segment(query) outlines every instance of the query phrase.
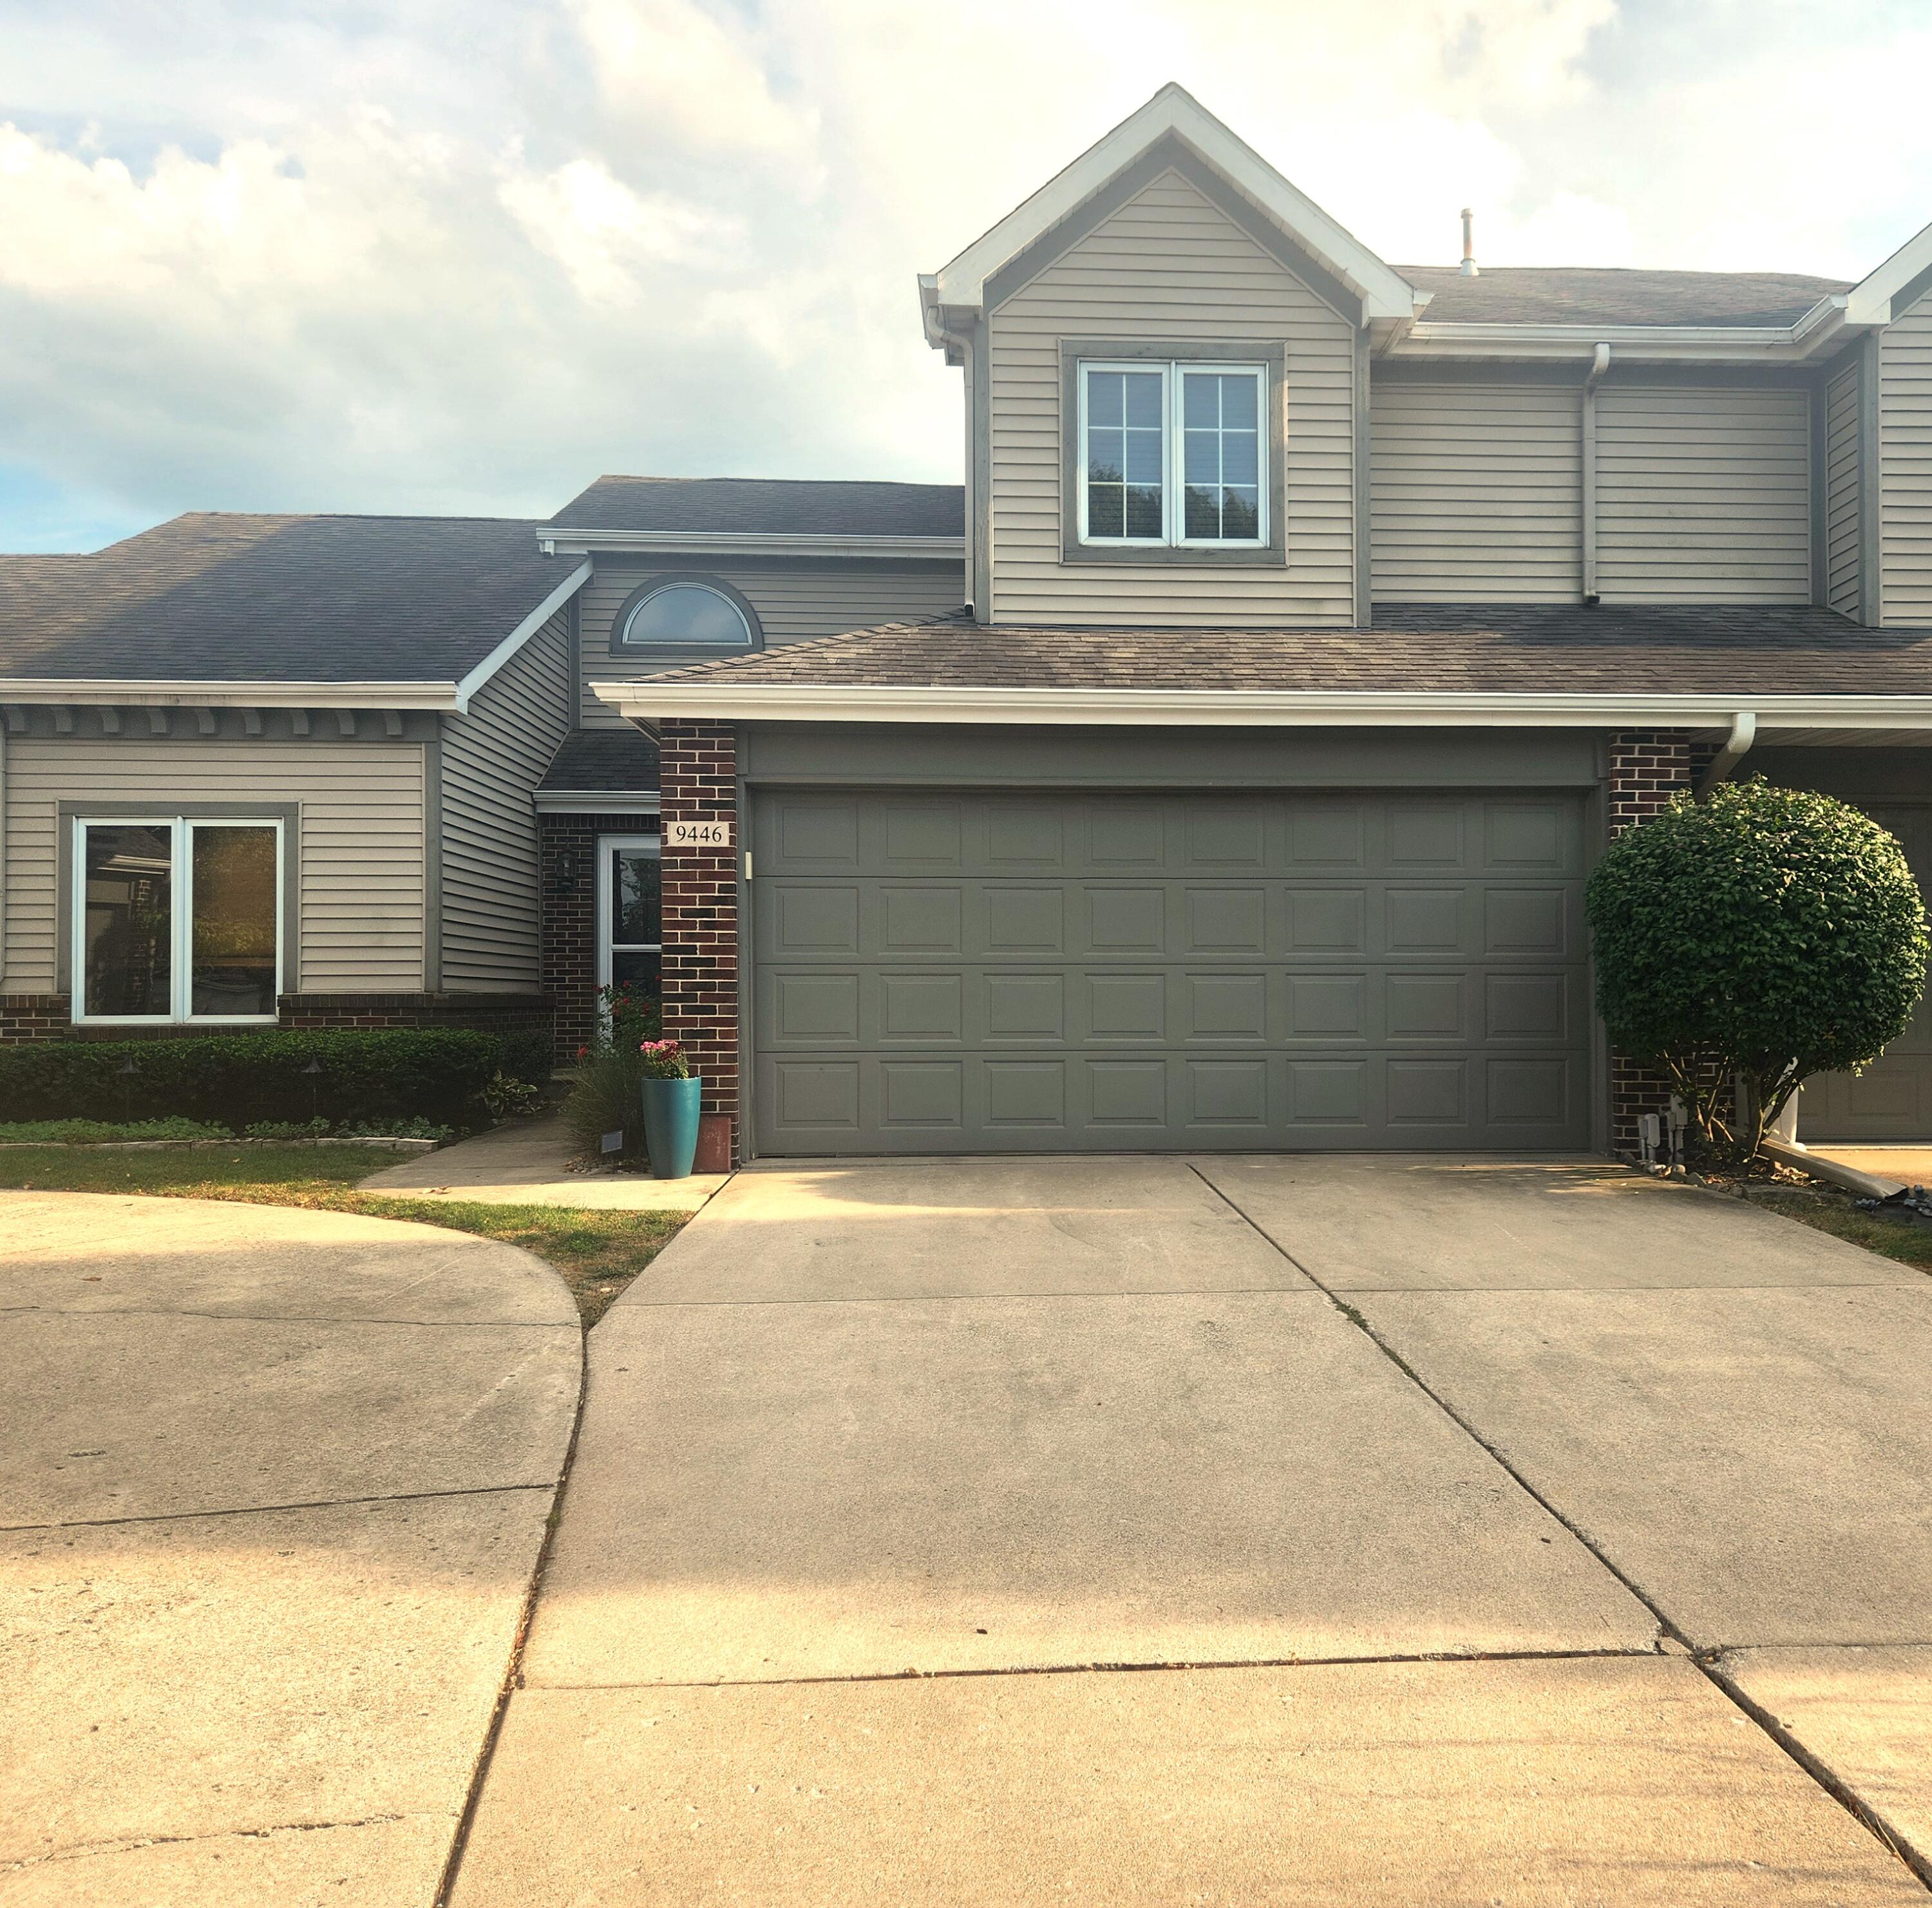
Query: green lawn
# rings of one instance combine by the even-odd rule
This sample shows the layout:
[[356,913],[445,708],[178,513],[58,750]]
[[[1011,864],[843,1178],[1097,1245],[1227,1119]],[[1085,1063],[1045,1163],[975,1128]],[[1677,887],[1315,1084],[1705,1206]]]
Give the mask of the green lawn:
[[1892,1259],[1924,1270],[1932,1271],[1932,1228],[1859,1210],[1850,1195],[1835,1188],[1753,1185],[1745,1197],[1762,1208],[1810,1226]]
[[56,1147],[0,1150],[0,1188],[140,1194],[302,1206],[442,1226],[522,1246],[552,1264],[571,1288],[587,1328],[676,1234],[688,1214],[656,1211],[620,1211],[374,1197],[354,1191],[354,1183],[394,1160],[391,1153],[358,1148],[164,1148],[136,1151]]

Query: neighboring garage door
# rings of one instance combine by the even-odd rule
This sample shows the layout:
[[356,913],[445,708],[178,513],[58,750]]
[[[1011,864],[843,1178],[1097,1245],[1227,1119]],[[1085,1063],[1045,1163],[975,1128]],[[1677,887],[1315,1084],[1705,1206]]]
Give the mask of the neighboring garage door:
[[[1932,1011],[1923,999],[1907,1030],[1863,1076],[1826,1075],[1810,1083],[1800,1099],[1798,1132],[1802,1140],[1932,1140]],[[1924,890],[1932,886],[1932,808],[1920,806],[1900,807],[1861,802],[1857,805],[1898,837]]]
[[755,1129],[764,1152],[801,1154],[1195,1149],[1534,1149],[1588,1144],[1588,1009],[1581,905],[1581,806],[1570,795],[1035,796],[772,791],[754,798],[753,914]]

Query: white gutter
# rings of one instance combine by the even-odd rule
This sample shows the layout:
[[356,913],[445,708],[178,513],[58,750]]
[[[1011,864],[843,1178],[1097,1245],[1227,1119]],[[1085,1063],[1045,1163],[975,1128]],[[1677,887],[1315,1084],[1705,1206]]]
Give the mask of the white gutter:
[[857,559],[890,557],[964,560],[964,536],[844,535],[618,531],[560,527],[544,532],[538,543],[548,554],[583,555],[599,551],[704,555],[790,555],[803,557]]
[[490,680],[590,577],[592,566],[587,559],[572,571],[508,634],[455,685],[458,710],[466,712],[471,697]]
[[535,808],[540,813],[557,812],[616,814],[656,814],[660,812],[661,796],[658,790],[633,790],[630,791],[551,790],[538,790],[533,796]]
[[0,704],[67,704],[89,706],[136,706],[280,708],[292,707],[457,711],[462,707],[457,683],[428,681],[372,682],[364,680],[333,682],[33,678],[0,678]]
[[[723,676],[712,680],[595,682],[590,686],[602,701],[631,722],[687,719],[1120,726],[1286,727],[1288,726],[1676,727],[1732,728],[1736,716],[1736,694],[1594,692],[1532,694],[1394,691],[1190,691],[932,686],[882,687],[736,682]],[[1767,728],[1932,730],[1932,694],[1817,694],[1756,698],[1756,724]]]
[[1738,712],[1734,717],[1728,740],[1699,779],[1695,792],[1700,797],[1728,778],[1752,747],[1756,737],[1757,719],[1754,712]]
[[1610,343],[1620,356],[1646,362],[1732,364],[1804,363],[1832,343],[1856,320],[1847,318],[1845,297],[1840,294],[1814,307],[1789,327],[1593,326],[1418,321],[1387,355],[1395,359],[1491,359],[1564,362],[1591,360],[1598,343]]

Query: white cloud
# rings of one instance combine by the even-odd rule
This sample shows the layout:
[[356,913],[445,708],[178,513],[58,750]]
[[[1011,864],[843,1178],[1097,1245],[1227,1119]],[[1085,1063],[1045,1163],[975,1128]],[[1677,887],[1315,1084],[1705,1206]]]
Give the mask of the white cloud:
[[[550,510],[598,470],[952,477],[958,468],[958,383],[920,339],[913,278],[943,262],[1169,78],[1178,79],[1365,242],[1396,262],[1453,261],[1460,206],[1474,204],[1484,260],[1863,271],[1932,215],[1932,128],[1916,106],[1932,32],[1878,1],[1822,15],[1797,0],[1713,0],[1666,9],[1618,0],[1219,0],[1211,6],[1114,0],[1102,32],[1084,0],[986,0],[963,10],[868,0],[398,0],[380,10],[189,0],[160,12],[75,0],[58,9],[0,0],[10,71],[0,164],[0,436],[30,495],[118,499],[131,522],[188,507]],[[21,545],[35,520],[6,520],[10,479],[0,471],[0,547]]]

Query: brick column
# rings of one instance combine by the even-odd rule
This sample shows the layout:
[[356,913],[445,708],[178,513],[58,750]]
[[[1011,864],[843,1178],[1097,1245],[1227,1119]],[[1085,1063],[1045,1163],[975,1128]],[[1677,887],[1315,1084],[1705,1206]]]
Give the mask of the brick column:
[[[660,730],[661,800],[665,838],[663,864],[663,1011],[666,1034],[684,1043],[694,1071],[704,1078],[704,1108],[730,1118],[734,1159],[742,1156],[740,1128],[738,880],[742,842],[737,838],[736,730],[730,724],[668,721]],[[684,819],[729,822],[734,844],[728,848],[680,848],[670,845],[671,824]]]
[[[1609,738],[1606,804],[1609,832],[1612,839],[1660,814],[1676,793],[1690,788],[1720,745],[1702,742],[1686,731],[1644,730],[1613,732]],[[1638,1120],[1643,1113],[1664,1112],[1672,1090],[1666,1077],[1613,1049],[1610,1057],[1611,1144],[1615,1151],[1634,1153],[1639,1149]]]

